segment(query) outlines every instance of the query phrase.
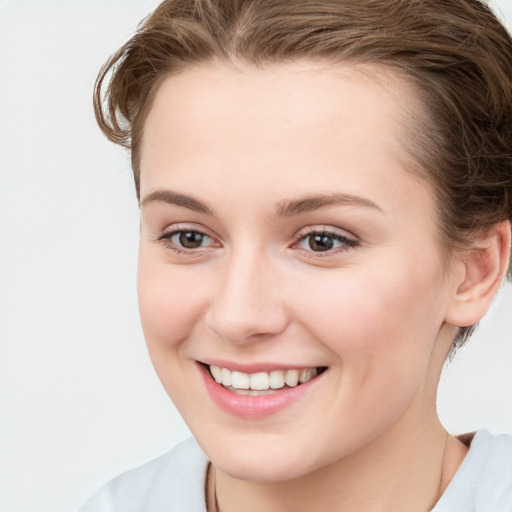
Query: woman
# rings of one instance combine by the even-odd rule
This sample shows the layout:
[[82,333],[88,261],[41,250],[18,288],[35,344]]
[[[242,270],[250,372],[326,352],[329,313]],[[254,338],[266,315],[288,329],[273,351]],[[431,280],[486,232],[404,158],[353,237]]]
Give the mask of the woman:
[[167,0],[145,21],[135,36],[109,60],[100,74],[95,99],[98,122],[108,138],[130,149],[141,214],[138,290],[142,323],[151,359],[165,388],[195,436],[162,457],[113,480],[84,506],[84,511],[233,511],[512,510],[512,438],[481,431],[461,437],[450,436],[436,414],[436,391],[445,358],[465,342],[488,309],[509,268],[512,210],[512,45],[510,37],[485,5],[475,0],[383,1]]

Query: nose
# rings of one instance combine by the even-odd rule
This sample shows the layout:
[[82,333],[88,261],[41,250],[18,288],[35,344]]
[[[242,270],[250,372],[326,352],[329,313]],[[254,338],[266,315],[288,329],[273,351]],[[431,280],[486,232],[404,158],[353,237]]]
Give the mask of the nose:
[[282,284],[278,268],[256,251],[245,250],[234,253],[223,264],[223,270],[219,272],[217,292],[211,303],[206,315],[206,322],[209,328],[225,341],[230,343],[241,344],[270,339],[284,331],[288,323],[288,317],[282,299]]

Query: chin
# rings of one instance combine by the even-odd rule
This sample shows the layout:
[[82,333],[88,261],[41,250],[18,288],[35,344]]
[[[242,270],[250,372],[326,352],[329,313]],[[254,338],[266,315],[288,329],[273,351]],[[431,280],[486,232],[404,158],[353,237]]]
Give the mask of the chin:
[[212,460],[212,462],[217,469],[235,479],[254,482],[267,483],[276,483],[299,478],[315,470],[306,464],[298,465],[294,461],[278,460],[274,457],[268,456],[264,457],[258,456],[253,458],[249,457],[241,459],[234,454],[234,457],[228,456],[229,457],[221,456]]
[[230,435],[222,436],[230,442],[210,438],[206,439],[196,436],[206,454],[216,468],[231,477],[240,480],[265,483],[277,483],[302,477],[334,462],[332,451],[322,455],[323,450],[319,447],[315,450],[314,444],[305,439],[299,440],[290,436],[262,433],[254,436],[246,435],[241,437]]

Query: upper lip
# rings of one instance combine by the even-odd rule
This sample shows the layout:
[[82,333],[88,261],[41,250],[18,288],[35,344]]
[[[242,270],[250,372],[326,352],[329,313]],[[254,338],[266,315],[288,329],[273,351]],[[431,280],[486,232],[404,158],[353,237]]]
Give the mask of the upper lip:
[[321,365],[301,364],[288,364],[269,362],[239,362],[220,359],[208,359],[198,360],[198,362],[209,366],[213,365],[218,367],[249,374],[261,372],[269,372],[277,370],[299,370],[309,368],[315,368],[326,367]]

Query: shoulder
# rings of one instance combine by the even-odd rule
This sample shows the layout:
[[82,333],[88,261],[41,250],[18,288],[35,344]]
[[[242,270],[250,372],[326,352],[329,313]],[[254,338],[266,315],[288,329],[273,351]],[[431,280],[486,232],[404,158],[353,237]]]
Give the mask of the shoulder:
[[486,430],[478,430],[472,439],[468,453],[461,466],[447,489],[436,506],[434,507],[433,512],[447,512],[455,510],[462,512],[486,512],[490,510],[497,512],[512,512],[512,435],[505,434],[494,435]]
[[81,508],[79,512],[169,512],[173,511],[186,512],[201,512],[205,511],[204,489],[208,460],[194,439],[191,438],[178,445],[169,452],[141,466],[121,474],[108,483]]

